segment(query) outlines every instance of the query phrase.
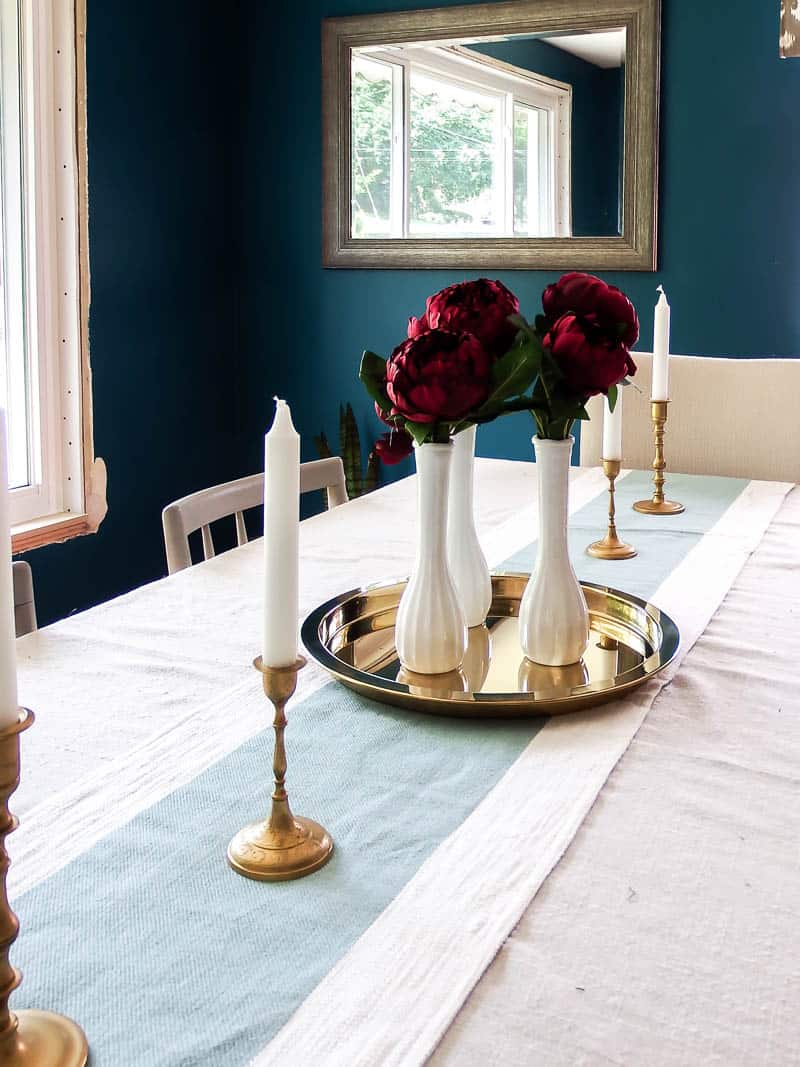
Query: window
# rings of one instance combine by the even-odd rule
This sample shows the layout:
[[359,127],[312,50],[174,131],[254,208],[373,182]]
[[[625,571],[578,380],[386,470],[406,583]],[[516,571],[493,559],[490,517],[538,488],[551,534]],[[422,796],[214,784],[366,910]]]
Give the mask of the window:
[[351,233],[355,238],[561,236],[569,234],[571,87],[495,60],[464,47],[402,46],[353,50],[351,77],[352,174]]
[[78,86],[83,84],[83,0],[0,0],[0,185],[3,191],[0,218],[0,401],[7,410],[12,521],[15,552],[96,528],[105,510],[91,476],[99,474],[103,461],[93,464],[86,322],[88,303],[85,202],[85,130]]

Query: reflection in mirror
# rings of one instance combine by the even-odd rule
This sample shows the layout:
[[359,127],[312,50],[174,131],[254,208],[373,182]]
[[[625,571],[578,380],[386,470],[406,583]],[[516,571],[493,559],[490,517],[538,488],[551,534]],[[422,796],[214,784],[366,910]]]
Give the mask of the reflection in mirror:
[[520,34],[504,38],[413,45],[393,44],[354,48],[351,55],[351,237],[357,238],[604,237],[621,235],[626,30],[554,35]]

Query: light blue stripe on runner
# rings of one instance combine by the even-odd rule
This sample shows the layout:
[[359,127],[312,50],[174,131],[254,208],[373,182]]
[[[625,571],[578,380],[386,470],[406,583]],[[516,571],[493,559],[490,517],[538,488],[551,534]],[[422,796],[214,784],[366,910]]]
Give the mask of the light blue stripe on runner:
[[[242,823],[267,811],[272,733],[268,729],[111,834],[60,871],[15,901],[23,929],[12,959],[26,974],[13,1006],[37,1006],[65,1012],[80,1021],[89,1036],[94,1067],[240,1067],[256,1054],[450,833],[458,827],[508,769],[546,720],[495,722],[461,721],[404,713],[369,701],[331,684],[289,710],[290,790],[295,811],[321,820],[331,832],[338,847],[329,865],[309,878],[293,883],[265,884],[246,881],[228,869],[224,857],[227,841]],[[649,477],[633,473],[619,485],[620,532],[635,541],[641,556],[624,564],[594,561],[582,555],[587,542],[604,531],[605,498],[592,501],[571,520],[575,558],[581,576],[649,596],[736,498],[747,483],[722,479],[670,478],[671,492],[688,506],[686,515],[660,519],[635,516],[625,502],[646,495]],[[51,847],[59,847],[56,825]],[[506,568],[522,566],[515,556]]]
[[[606,493],[592,500],[570,519],[569,536],[570,553],[576,572],[581,580],[612,586],[645,599],[651,597],[689,551],[716,522],[748,484],[747,480],[686,475],[670,475],[666,486],[668,498],[683,502],[687,510],[680,515],[658,517],[634,512],[633,502],[652,496],[652,475],[636,470],[620,481],[616,493],[616,521],[619,537],[637,547],[638,555],[631,560],[610,562],[589,557],[585,551],[590,542],[603,538],[607,525],[608,499]],[[536,544],[533,543],[507,561],[503,568],[512,571],[531,571],[536,557]]]

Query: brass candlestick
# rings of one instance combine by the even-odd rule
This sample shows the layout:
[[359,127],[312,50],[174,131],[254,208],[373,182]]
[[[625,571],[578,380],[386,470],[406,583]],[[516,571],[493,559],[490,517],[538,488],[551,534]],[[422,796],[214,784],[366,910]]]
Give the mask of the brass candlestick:
[[591,556],[602,559],[613,560],[622,560],[632,558],[637,555],[637,550],[630,545],[620,540],[617,534],[615,519],[615,482],[620,472],[621,464],[620,460],[609,460],[603,459],[603,469],[609,483],[608,529],[604,538],[589,545],[586,551]]
[[294,816],[290,808],[284,783],[287,766],[284,738],[286,723],[285,706],[295,691],[298,671],[307,663],[301,655],[293,665],[286,667],[267,667],[258,656],[253,665],[262,675],[264,692],[274,707],[275,746],[274,751],[274,788],[269,819],[246,826],[235,835],[229,845],[227,855],[230,866],[240,874],[256,880],[273,881],[293,880],[312,873],[327,862],[333,851],[333,840],[324,828],[312,820]]
[[10,863],[4,840],[18,825],[17,819],[10,813],[8,803],[10,796],[18,786],[20,769],[20,733],[29,728],[34,720],[33,711],[20,707],[18,722],[0,731],[0,1064],[9,1067],[85,1067],[88,1056],[87,1040],[81,1028],[69,1018],[52,1012],[36,1010],[10,1011],[8,1004],[10,995],[20,984],[22,976],[9,962],[9,950],[18,936],[19,922],[8,901],[6,880]]
[[664,458],[664,438],[669,400],[651,400],[651,416],[654,430],[655,456],[652,465],[654,472],[654,491],[651,499],[639,501],[633,504],[634,509],[642,513],[669,515],[682,513],[685,509],[683,505],[677,502],[665,500],[663,490],[666,465]]

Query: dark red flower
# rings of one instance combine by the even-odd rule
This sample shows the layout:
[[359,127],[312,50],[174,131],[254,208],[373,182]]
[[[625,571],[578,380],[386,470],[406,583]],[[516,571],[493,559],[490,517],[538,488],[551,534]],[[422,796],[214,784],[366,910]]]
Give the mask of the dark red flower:
[[408,322],[407,337],[414,338],[430,329],[427,318],[427,314],[425,312],[420,318],[410,317]]
[[542,297],[543,309],[551,324],[564,315],[571,313],[596,326],[615,341],[619,340],[629,347],[635,344],[639,336],[639,322],[634,306],[622,291],[592,275],[580,272],[571,272],[562,276],[560,280],[545,289]]
[[441,329],[471,333],[479,339],[491,357],[497,358],[505,353],[513,343],[517,330],[508,320],[509,316],[519,313],[519,300],[501,282],[484,279],[453,284],[428,298],[425,314],[419,319],[413,318],[409,319],[408,336],[413,338],[428,329]]
[[374,451],[383,463],[389,465],[394,465],[400,462],[411,454],[413,450],[413,438],[403,429],[393,429],[391,432],[385,433],[375,442]]
[[568,389],[577,395],[585,398],[600,393],[606,393],[626,376],[635,374],[636,366],[627,348],[623,343],[611,340],[591,322],[587,322],[572,314],[566,314],[559,318],[544,337],[543,343],[551,351],[565,378]]
[[474,335],[439,329],[433,329],[415,338],[409,338],[393,351],[387,363],[386,391],[393,408],[392,413],[415,422],[432,423],[439,420],[456,421],[481,406],[489,394],[492,360],[481,343]]

